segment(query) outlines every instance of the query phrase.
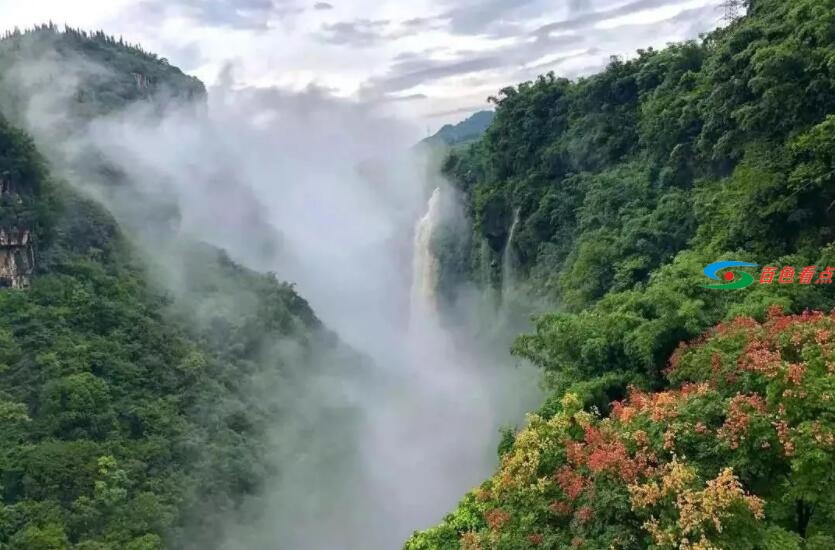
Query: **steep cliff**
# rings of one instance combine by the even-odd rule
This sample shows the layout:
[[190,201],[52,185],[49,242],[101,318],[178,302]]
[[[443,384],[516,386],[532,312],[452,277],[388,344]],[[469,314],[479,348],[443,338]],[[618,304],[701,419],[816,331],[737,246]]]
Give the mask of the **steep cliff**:
[[[150,101],[163,108],[176,101],[205,101],[206,93],[204,85],[196,78],[186,75],[178,68],[169,64],[167,60],[102,32],[89,32],[68,27],[59,30],[55,25],[48,24],[22,32],[18,30],[7,33],[0,41],[0,72],[5,93],[2,99],[7,105],[25,106],[26,97],[16,97],[13,92],[40,87],[55,94],[60,100],[62,92],[72,92],[74,110],[62,113],[67,117],[88,117],[122,108],[128,103],[139,101]],[[8,116],[20,114],[10,110]]]
[[[525,429],[505,434],[497,474],[469,494],[437,527],[415,535],[406,545],[410,550],[502,548],[655,549],[823,549],[835,545],[831,466],[835,430],[832,391],[835,374],[829,362],[831,315],[835,299],[829,275],[835,267],[835,25],[835,2],[815,0],[762,0],[747,2],[748,14],[694,41],[641,51],[627,60],[614,58],[603,72],[573,81],[550,74],[500,91],[494,120],[479,143],[449,154],[443,168],[464,197],[473,226],[462,255],[446,255],[440,271],[491,288],[515,287],[552,309],[513,344],[512,353],[541,367],[550,396]],[[706,288],[705,267],[720,260],[738,260],[754,283],[744,288]],[[772,281],[753,274],[766,266],[783,276]],[[739,273],[726,271],[727,280],[746,281]]]
[[[176,247],[176,268],[188,285],[171,290],[158,273],[174,267],[137,246],[137,241],[100,202],[91,199],[72,178],[80,173],[96,179],[99,191],[128,184],[114,168],[94,157],[79,157],[69,164],[55,152],[90,117],[141,101],[163,109],[173,101],[201,99],[203,85],[152,55],[99,34],[61,33],[49,27],[0,40],[0,104],[4,117],[0,123],[0,285],[0,303],[0,547],[18,550],[44,549],[115,550],[213,548],[222,544],[229,524],[245,523],[258,513],[246,507],[279,472],[268,456],[273,430],[304,434],[318,418],[291,414],[305,397],[309,377],[337,368],[359,368],[361,360],[323,327],[305,300],[287,282],[237,266],[223,250],[176,238],[176,226],[158,223],[160,234]],[[48,133],[28,119],[20,80],[43,59],[97,62],[74,86],[79,92],[63,127]],[[163,201],[143,206],[159,220],[176,220],[177,203]],[[354,420],[349,409],[340,413],[343,432],[349,434]],[[36,139],[10,125],[8,118],[30,126]],[[37,77],[60,87],[62,80],[38,71]],[[335,442],[332,451],[347,459],[350,453]],[[35,144],[43,144],[50,168]]]
[[[134,237],[161,229],[152,239],[165,240],[165,234],[182,227],[181,198],[171,192],[165,175],[155,172],[151,166],[144,174],[128,174],[107,156],[92,136],[101,124],[134,124],[152,127],[174,111],[181,118],[180,124],[204,125],[208,94],[202,82],[186,74],[163,58],[101,32],[90,32],[69,28],[61,30],[52,24],[7,34],[0,42],[0,110],[15,125],[29,132],[57,175],[67,179],[75,186],[98,197]],[[242,228],[237,232],[226,232],[225,238],[218,239],[233,258],[243,249],[259,250],[259,268],[269,269],[282,247],[281,237],[264,218],[263,209],[239,175],[220,165],[195,169],[196,185],[217,199],[212,202],[202,201],[215,210],[200,213],[203,220],[232,220]],[[216,224],[218,234],[223,234],[220,224]]]
[[0,287],[21,288],[28,286],[35,269],[35,253],[36,239],[33,233],[37,224],[38,195],[44,173],[44,169],[31,142],[26,136],[3,123],[0,127]]
[[[175,101],[202,101],[206,96],[202,83],[140,48],[131,46],[100,33],[88,33],[67,28],[63,33],[50,24],[24,32],[8,32],[0,42],[0,112],[19,127],[26,127],[36,132],[48,133],[53,137],[66,138],[90,117],[109,112],[136,101],[153,102],[161,108]],[[28,286],[36,270],[38,234],[34,230],[32,212],[37,192],[31,185],[37,178],[26,172],[26,164],[7,136],[3,143],[5,168],[0,174],[0,287],[21,288]],[[54,91],[48,102],[31,103],[33,91]],[[33,121],[41,113],[44,118]]]
[[15,227],[8,230],[0,228],[0,287],[21,288],[28,286],[34,269],[34,249],[30,237],[31,233],[29,229],[19,229]]

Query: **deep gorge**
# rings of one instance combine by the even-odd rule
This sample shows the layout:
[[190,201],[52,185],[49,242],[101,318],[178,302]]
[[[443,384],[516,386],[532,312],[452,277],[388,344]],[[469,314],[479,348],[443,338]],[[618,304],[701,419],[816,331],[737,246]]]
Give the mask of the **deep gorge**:
[[416,145],[399,120],[312,87],[295,96],[238,81],[232,66],[209,88],[158,55],[104,33],[45,25],[5,35],[0,50],[0,550],[216,549],[410,549],[824,550],[834,545],[833,289],[828,284],[758,284],[731,292],[704,288],[704,266],[728,258],[757,265],[741,268],[755,277],[760,266],[835,266],[835,45],[835,4],[829,0],[760,0],[697,39],[614,59],[597,74],[570,79],[552,73],[503,89],[489,99],[493,108]]

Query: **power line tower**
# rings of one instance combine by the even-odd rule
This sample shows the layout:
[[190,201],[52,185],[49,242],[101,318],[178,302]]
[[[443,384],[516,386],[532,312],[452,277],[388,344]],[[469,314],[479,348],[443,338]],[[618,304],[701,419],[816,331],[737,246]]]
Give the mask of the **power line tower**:
[[723,21],[728,24],[732,23],[740,18],[740,13],[743,8],[743,0],[723,0],[721,6],[724,10]]

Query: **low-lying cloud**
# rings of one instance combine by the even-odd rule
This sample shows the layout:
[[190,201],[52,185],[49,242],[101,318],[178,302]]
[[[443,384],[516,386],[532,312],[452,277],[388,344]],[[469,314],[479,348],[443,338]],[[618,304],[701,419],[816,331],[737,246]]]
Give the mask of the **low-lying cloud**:
[[[293,283],[327,325],[372,362],[362,373],[332,364],[340,358],[327,355],[309,367],[310,377],[281,390],[280,380],[254,382],[252,398],[266,408],[289,409],[289,415],[277,420],[266,443],[279,473],[264,493],[243,504],[251,520],[243,525],[230,516],[227,539],[220,545],[227,550],[270,548],[322,550],[338,547],[373,550],[397,547],[414,530],[437,522],[461,496],[493,470],[499,425],[517,421],[536,402],[536,373],[515,368],[505,352],[509,333],[483,342],[465,325],[448,326],[432,315],[415,322],[411,312],[416,221],[425,213],[429,191],[446,185],[426,164],[410,155],[412,128],[378,113],[373,105],[340,99],[321,88],[311,87],[299,93],[241,85],[230,68],[210,91],[207,108],[175,107],[162,114],[142,102],[87,122],[67,121],[61,107],[93,68],[63,59],[59,65],[68,83],[58,91],[37,83],[58,68],[48,60],[33,60],[20,70],[25,72],[26,123],[54,164],[70,182],[100,198],[144,250],[169,269],[155,274],[159,284],[175,287],[189,284],[177,270],[176,246],[166,241],[205,241],[227,249],[232,258],[257,269],[272,270]],[[83,160],[90,151],[121,172],[126,180],[116,191],[105,178],[84,177]],[[179,225],[170,232],[152,230],[148,215],[156,204],[173,202],[179,210]],[[262,241],[264,236],[281,241],[276,255],[264,255]],[[440,191],[446,198],[443,216],[460,216],[448,191]],[[286,363],[288,354],[277,347],[275,351]],[[56,128],[74,128],[67,133],[56,133]]]

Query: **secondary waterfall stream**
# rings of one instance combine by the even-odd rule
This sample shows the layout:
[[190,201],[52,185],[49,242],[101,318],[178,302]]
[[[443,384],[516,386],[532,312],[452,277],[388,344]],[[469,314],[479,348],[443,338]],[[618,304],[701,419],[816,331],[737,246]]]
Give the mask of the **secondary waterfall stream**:
[[505,245],[502,260],[502,299],[506,300],[508,295],[512,291],[514,283],[514,264],[513,243],[519,222],[520,208],[515,208],[513,215],[513,219],[509,231],[507,241]]

